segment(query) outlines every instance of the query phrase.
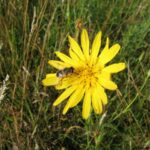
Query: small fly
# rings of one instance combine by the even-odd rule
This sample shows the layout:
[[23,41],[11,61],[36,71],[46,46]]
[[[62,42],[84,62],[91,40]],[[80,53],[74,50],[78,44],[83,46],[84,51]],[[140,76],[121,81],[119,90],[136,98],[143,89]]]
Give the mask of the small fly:
[[56,74],[56,75],[58,78],[62,78],[72,74],[74,72],[74,68],[72,67],[68,68],[64,68],[63,70],[59,70]]

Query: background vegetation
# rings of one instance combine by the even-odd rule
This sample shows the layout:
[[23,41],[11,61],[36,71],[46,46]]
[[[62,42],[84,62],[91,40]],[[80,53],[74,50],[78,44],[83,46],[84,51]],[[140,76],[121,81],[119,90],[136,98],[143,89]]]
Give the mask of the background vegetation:
[[[150,69],[150,0],[68,0],[0,0],[0,87],[0,150],[59,150],[64,148],[67,150],[132,150],[150,149]],[[81,104],[70,111],[63,117],[62,112],[63,104],[55,108],[51,105],[59,94],[53,87],[49,88],[44,88],[41,83],[47,72],[54,72],[55,70],[47,65],[47,60],[55,58],[54,51],[68,52],[68,42],[67,38],[68,34],[78,39],[80,32],[83,27],[87,29],[90,35],[91,40],[98,31],[102,29],[103,35],[102,41],[104,46],[107,35],[111,40],[111,45],[116,42],[120,44],[122,48],[119,54],[114,60],[115,62],[120,61],[125,61],[127,65],[127,69],[113,78],[118,83],[119,89],[116,93],[107,91],[109,98],[109,102],[102,115],[98,116],[92,113],[90,120],[84,121],[81,116]],[[9,79],[4,80],[8,73]]]

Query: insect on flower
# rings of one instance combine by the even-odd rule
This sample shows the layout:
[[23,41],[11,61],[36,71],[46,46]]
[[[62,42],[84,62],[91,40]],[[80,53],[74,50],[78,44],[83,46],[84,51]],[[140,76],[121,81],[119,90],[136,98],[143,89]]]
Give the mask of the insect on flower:
[[62,78],[72,74],[74,72],[74,68],[72,67],[68,68],[65,68],[62,70],[57,71],[56,75],[58,78]]

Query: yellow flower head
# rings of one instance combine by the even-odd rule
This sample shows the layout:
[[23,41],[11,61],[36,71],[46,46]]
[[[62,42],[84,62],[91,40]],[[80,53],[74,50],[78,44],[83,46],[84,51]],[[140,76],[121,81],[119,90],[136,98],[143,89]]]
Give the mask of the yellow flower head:
[[117,90],[117,86],[111,79],[111,74],[116,73],[125,69],[125,63],[117,63],[107,66],[105,65],[114,58],[119,51],[121,45],[116,44],[109,48],[109,39],[107,38],[105,47],[99,55],[101,44],[101,37],[102,33],[98,32],[93,41],[91,48],[90,49],[89,42],[89,38],[86,30],[83,28],[81,35],[81,48],[78,44],[73,38],[69,36],[69,41],[70,45],[69,52],[70,57],[60,52],[56,52],[57,57],[62,61],[50,60],[47,62],[58,70],[58,72],[53,74],[47,74],[45,79],[42,81],[44,86],[55,86],[59,90],[65,89],[65,91],[57,98],[53,104],[55,106],[59,104],[66,99],[68,99],[67,103],[64,108],[63,113],[64,115],[71,108],[75,106],[83,99],[83,104],[82,115],[85,120],[90,116],[91,106],[92,106],[96,114],[102,114],[102,106],[107,104],[108,100],[107,101],[107,96],[105,92],[105,89],[113,90]]

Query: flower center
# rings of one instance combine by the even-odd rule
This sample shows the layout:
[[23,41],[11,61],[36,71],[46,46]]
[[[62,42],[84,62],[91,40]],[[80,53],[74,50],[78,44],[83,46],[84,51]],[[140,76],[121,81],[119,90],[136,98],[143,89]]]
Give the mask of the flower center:
[[86,66],[80,68],[76,70],[76,75],[77,73],[79,80],[80,78],[80,81],[86,85],[92,86],[95,85],[96,81],[97,83],[98,76],[100,72],[100,69],[99,69],[94,66],[90,66],[86,65]]
[[80,73],[81,76],[88,77],[92,77],[94,74],[92,68],[86,68],[88,67],[84,68],[83,69]]

